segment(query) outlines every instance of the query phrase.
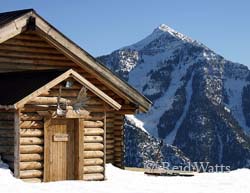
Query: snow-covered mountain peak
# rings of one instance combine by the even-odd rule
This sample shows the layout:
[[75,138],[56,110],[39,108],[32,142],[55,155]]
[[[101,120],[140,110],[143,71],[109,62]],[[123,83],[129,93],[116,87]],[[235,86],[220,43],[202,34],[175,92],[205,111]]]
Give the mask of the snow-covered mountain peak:
[[189,42],[194,42],[194,40],[193,40],[187,36],[177,31],[165,24],[162,24],[160,25],[155,29],[153,33],[162,33],[162,32],[166,34],[166,33],[171,35],[172,36],[177,38],[181,40],[183,40]]
[[183,34],[178,32],[165,24],[162,24],[155,28],[152,33],[140,41],[132,45],[121,48],[122,50],[126,49],[138,51],[144,50],[155,49],[163,48],[166,49],[168,45],[173,43],[174,42],[177,44],[189,43],[196,44],[198,43],[199,44],[197,41],[193,40],[187,36]]
[[250,71],[246,66],[236,63],[227,60],[204,45],[178,32],[166,25],[162,24],[152,31],[153,32],[139,42],[117,50],[108,55],[98,58],[112,70],[140,92],[153,101],[153,105],[147,114],[140,114],[135,117],[139,120],[132,121],[132,117],[129,118],[130,122],[139,123],[136,127],[146,129],[148,133],[165,140],[165,142],[178,147],[192,160],[197,161],[208,161],[212,164],[228,164],[234,168],[241,167],[250,167],[250,112],[249,108],[250,104]]

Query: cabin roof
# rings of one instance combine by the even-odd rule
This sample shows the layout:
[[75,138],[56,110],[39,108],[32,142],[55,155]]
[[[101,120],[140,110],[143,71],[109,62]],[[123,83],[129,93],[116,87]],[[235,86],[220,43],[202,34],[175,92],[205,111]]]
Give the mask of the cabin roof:
[[148,110],[152,104],[151,101],[141,94],[135,89],[124,81],[119,78],[114,74],[105,66],[69,39],[41,17],[32,9],[28,9],[11,12],[1,13],[0,16],[0,30],[0,43],[4,42],[28,29],[34,30],[51,44],[55,46],[59,50],[66,55],[73,61],[78,65],[89,72],[97,74],[98,79],[100,80],[109,87],[117,94],[122,97],[137,105],[140,110],[144,112]]

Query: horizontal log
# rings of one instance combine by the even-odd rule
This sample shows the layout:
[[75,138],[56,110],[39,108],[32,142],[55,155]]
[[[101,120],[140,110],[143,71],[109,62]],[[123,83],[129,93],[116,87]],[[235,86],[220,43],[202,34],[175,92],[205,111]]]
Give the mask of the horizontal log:
[[96,159],[84,159],[83,164],[84,162],[84,166],[99,165],[103,164],[103,159],[99,158],[94,158]]
[[58,108],[55,106],[51,106],[45,107],[47,106],[42,106],[30,105],[29,104],[25,105],[22,109],[22,112],[30,112],[45,111],[50,111],[48,110],[53,111],[54,111]]
[[118,142],[115,138],[115,143],[113,144],[117,147],[123,146],[124,144],[123,140],[119,141]]
[[111,118],[114,119],[114,113],[112,112],[107,112],[106,115],[107,118]]
[[120,138],[117,137],[113,139],[115,139],[115,144],[117,145],[122,144],[123,138],[120,137]]
[[20,124],[20,128],[23,129],[34,129],[43,128],[44,126],[43,122],[41,121],[22,121]]
[[0,129],[14,129],[14,121],[6,121],[0,120]]
[[34,170],[43,168],[43,164],[41,162],[37,162],[34,161],[30,162],[20,162],[20,170]]
[[28,40],[37,40],[41,41],[42,39],[38,36],[34,34],[35,35],[31,34],[21,33],[23,34],[21,34],[17,36],[15,36],[15,39]]
[[84,127],[89,128],[103,127],[104,125],[105,124],[101,121],[84,121]]
[[12,63],[16,64],[17,62],[21,64],[23,63],[26,64],[44,65],[51,66],[64,66],[62,67],[68,66],[72,66],[75,64],[69,60],[67,61],[56,60],[42,59],[29,58],[25,59],[20,57],[17,57],[13,58],[0,56],[0,62],[2,63],[6,63],[10,64]]
[[106,133],[109,134],[113,134],[113,129],[111,128],[106,128]]
[[123,119],[122,121],[120,120],[118,120],[120,121],[116,120],[114,122],[114,126],[122,126],[124,123]]
[[109,128],[113,128],[114,126],[113,122],[106,122],[106,127]]
[[104,180],[104,175],[101,173],[93,173],[91,174],[84,174],[83,176],[83,180],[89,181],[100,180]]
[[43,129],[21,129],[20,132],[21,137],[38,137],[43,136],[44,132],[43,133]]
[[41,170],[22,170],[24,171],[20,171],[20,178],[24,179],[29,178],[37,178],[42,177],[43,173],[43,171]]
[[123,133],[121,134],[122,133],[116,134],[118,133],[114,134],[114,139],[118,141],[124,140],[123,139],[123,135],[124,137]]
[[84,174],[95,173],[100,173],[104,171],[104,167],[102,166],[84,166],[83,169]]
[[132,110],[122,109],[118,111],[117,110],[117,114],[125,115],[128,114],[126,115],[132,114],[136,114],[136,110]]
[[115,120],[113,116],[111,117],[107,117],[107,114],[106,117],[106,122],[114,122],[114,120]]
[[123,152],[123,148],[121,147],[114,147],[115,152]]
[[106,160],[107,165],[109,163],[113,163],[113,160]]
[[84,136],[84,142],[91,142],[89,143],[94,142],[103,142],[103,137],[101,136]]
[[123,159],[121,158],[114,158],[114,163],[117,164],[119,165],[117,166],[121,165]]
[[[57,99],[57,97],[38,97],[34,98],[27,102],[29,104],[44,105],[52,105],[57,104],[58,97]],[[71,100],[65,99],[66,98],[61,98],[60,101],[64,103],[68,103],[67,104],[71,103]]]
[[106,144],[106,149],[113,149],[114,148],[114,144]]
[[39,121],[43,120],[43,117],[41,116],[37,113],[21,113],[20,117],[21,121]]
[[20,154],[20,161],[23,162],[38,161],[44,160],[43,159],[43,155],[41,154]]
[[30,154],[37,153],[42,153],[44,149],[43,146],[37,145],[21,145],[20,148],[20,152],[21,154],[25,154],[30,153]]
[[53,47],[46,42],[42,40],[41,41],[23,40],[12,38],[5,42],[5,44],[10,45],[26,46],[31,47],[41,47],[50,48]]
[[22,181],[32,183],[38,183],[42,182],[42,179],[40,178],[29,178],[25,179],[22,179]]
[[106,144],[114,144],[115,140],[114,142],[114,139],[106,139]]
[[114,133],[113,132],[115,139],[117,137],[118,138],[122,138],[124,132],[123,131],[119,131],[115,130]]
[[[93,117],[99,118],[99,117],[103,119],[104,117],[104,113],[102,112],[90,112],[90,118],[95,118]],[[101,119],[100,118],[100,120],[101,120]]]
[[111,155],[115,154],[114,153],[114,150],[112,149],[108,149],[110,150],[106,150],[106,156]]
[[[117,111],[115,115],[115,120],[124,120],[124,116],[123,115],[117,114]],[[125,106],[124,104],[123,107]]]
[[20,140],[20,144],[23,145],[39,145],[44,143],[44,142],[43,138],[35,137],[21,137]]
[[84,135],[87,136],[102,135],[104,134],[104,129],[102,128],[84,128]]
[[99,105],[89,105],[85,107],[86,110],[90,112],[104,112],[105,110],[104,106],[102,105],[97,106]]
[[119,125],[121,126],[114,126],[113,129],[114,127],[114,131],[123,131],[123,125]]
[[2,62],[0,61],[1,70],[0,71],[3,72],[11,72],[16,71],[33,70],[42,70],[59,69],[66,70],[71,67],[69,66],[55,66],[43,64],[44,65],[38,64],[34,64],[18,63],[18,62],[16,59],[14,64],[14,62],[10,63]]
[[107,133],[106,136],[107,139],[114,139],[114,137],[113,133]]
[[[27,104],[44,105],[53,105],[57,104],[57,102],[58,98],[53,96],[51,97],[47,96],[49,97],[38,97],[34,98],[27,102]],[[86,101],[86,105],[90,105],[94,104],[97,105],[99,104],[100,105],[104,103],[104,102],[99,99],[91,99],[93,98],[90,99]],[[76,99],[77,98],[65,98],[61,97],[60,101],[64,103],[68,103],[66,104],[71,105],[75,103]],[[67,91],[70,92],[72,91]]]
[[83,155],[84,153],[84,158],[87,158],[85,159],[90,158],[102,158],[104,156],[104,152],[102,151],[84,151]]
[[67,61],[69,61],[64,55],[60,54],[52,54],[44,53],[46,54],[38,53],[24,52],[14,51],[10,51],[0,50],[0,56],[14,58],[31,59],[35,59],[52,60]]
[[92,151],[93,149],[93,151],[98,150],[103,150],[104,149],[104,145],[101,143],[84,143],[84,150],[88,150]]
[[112,154],[108,155],[106,155],[106,160],[113,160],[114,159],[114,155]]
[[3,121],[14,121],[14,113],[0,113],[0,120]]
[[2,45],[1,43],[0,50],[13,51],[25,52],[36,53],[54,54],[58,54],[60,52],[58,51],[54,48],[40,48],[36,47],[35,49],[31,47],[22,46],[14,45],[8,45],[3,43]]
[[73,90],[80,90],[82,87],[82,85],[77,82],[73,79],[70,79],[73,81],[73,85],[70,87],[65,87],[65,82],[61,82],[63,83],[57,85],[52,88],[55,89],[60,89],[61,86],[63,89],[64,90],[72,91]]
[[[61,93],[61,97],[67,98],[68,97],[77,97],[79,93],[79,90],[71,90],[70,92],[67,90],[62,90]],[[43,97],[56,97],[60,95],[58,94],[60,94],[58,89],[52,89],[48,91],[41,94],[40,96]]]

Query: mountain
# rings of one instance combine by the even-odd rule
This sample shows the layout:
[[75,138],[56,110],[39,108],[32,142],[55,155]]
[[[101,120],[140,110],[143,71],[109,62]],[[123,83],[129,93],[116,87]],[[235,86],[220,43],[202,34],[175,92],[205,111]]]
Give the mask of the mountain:
[[[177,148],[189,159],[194,162],[210,162],[211,165],[221,164],[229,166],[233,169],[244,167],[250,167],[250,71],[246,66],[236,63],[227,60],[204,45],[178,32],[163,24],[158,27],[148,36],[142,40],[132,45],[124,47],[115,51],[108,55],[97,58],[115,73],[153,101],[153,105],[150,111],[146,114],[139,114],[135,117],[143,122],[143,128],[150,134],[159,139],[163,139],[166,144]],[[132,132],[127,123],[125,132]]]

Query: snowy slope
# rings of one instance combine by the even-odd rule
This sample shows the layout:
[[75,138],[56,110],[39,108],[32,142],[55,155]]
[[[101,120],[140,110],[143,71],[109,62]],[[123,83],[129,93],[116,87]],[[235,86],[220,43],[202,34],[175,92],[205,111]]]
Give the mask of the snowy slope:
[[39,183],[35,184],[31,183],[26,183],[14,178],[9,170],[7,169],[0,168],[0,192],[3,193],[65,193],[82,193],[80,192],[89,193],[137,193],[161,193],[165,192],[178,193],[188,192],[197,193],[219,193],[223,192],[232,193],[247,193],[250,189],[249,181],[250,177],[250,170],[246,169],[242,169],[230,172],[231,173],[206,173],[202,174],[197,173],[194,177],[158,177],[148,176],[140,172],[121,170],[111,165],[107,165],[107,180],[103,181],[88,182],[84,181],[67,181],[44,183]]
[[212,164],[229,164],[232,168],[250,167],[250,107],[250,71],[246,66],[236,63],[227,60],[202,44],[182,34],[163,24],[158,27],[148,36],[142,40],[132,45],[124,47],[115,51],[108,55],[97,58],[106,65],[119,76],[125,80],[146,96],[153,101],[153,105],[147,114],[141,114],[135,116],[141,122],[142,129],[157,138],[163,139],[169,144],[177,147],[189,158],[193,161],[208,161]]

